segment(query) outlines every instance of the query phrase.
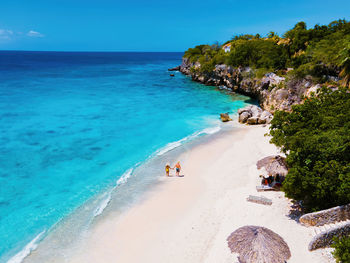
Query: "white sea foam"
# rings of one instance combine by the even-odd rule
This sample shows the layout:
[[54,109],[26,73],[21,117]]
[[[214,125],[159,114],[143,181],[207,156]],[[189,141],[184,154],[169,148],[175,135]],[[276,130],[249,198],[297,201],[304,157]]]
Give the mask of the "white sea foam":
[[20,263],[33,251],[37,248],[38,244],[45,232],[45,230],[39,234],[31,241],[18,253],[8,260],[7,263]]
[[107,206],[111,200],[111,192],[110,192],[106,194],[105,197],[100,204],[96,209],[94,212],[94,217],[98,216],[98,215],[102,214],[102,213]]
[[160,149],[156,152],[156,155],[160,156],[182,145],[184,141],[189,140],[187,139],[191,136],[188,136],[180,140],[173,142],[169,143],[164,147]]
[[[114,190],[112,190],[107,193],[106,193],[102,199],[103,199],[100,203],[98,207],[95,209],[94,213],[94,217],[101,215],[104,210],[108,205],[111,200],[112,196],[112,191]],[[115,188],[120,185],[126,183],[128,179],[131,175],[133,171],[133,168],[130,168],[117,180]]]
[[[206,134],[210,135],[218,132],[222,129],[219,125],[214,127],[210,127],[202,130],[186,137],[177,141],[169,143],[164,147],[156,151],[156,155],[160,156],[184,144],[184,143],[202,135]],[[112,191],[104,195],[103,199],[99,205],[95,210],[94,213],[94,217],[95,217],[101,214],[108,205],[111,200],[111,195]],[[131,168],[124,172],[124,174],[117,180],[115,188],[122,184],[126,183],[129,177],[132,175],[134,168]],[[139,163],[135,165],[135,167],[140,164]]]
[[127,182],[128,179],[131,175],[133,171],[133,168],[128,169],[118,180],[117,179],[116,186],[118,186]]
[[222,129],[221,128],[220,126],[216,126],[214,127],[207,128],[203,130],[202,129],[202,133],[209,134],[213,134],[218,132]]
[[220,131],[221,129],[221,127],[220,126],[217,126],[213,127],[207,128],[186,137],[177,141],[169,143],[164,147],[156,151],[156,155],[160,156],[182,145],[184,142],[192,140],[204,134],[208,134],[208,135],[216,133]]

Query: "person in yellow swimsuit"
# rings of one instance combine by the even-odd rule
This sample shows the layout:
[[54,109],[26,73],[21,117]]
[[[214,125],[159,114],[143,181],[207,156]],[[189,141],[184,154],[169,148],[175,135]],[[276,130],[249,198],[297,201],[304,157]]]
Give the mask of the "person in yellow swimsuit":
[[171,168],[169,163],[167,163],[165,167],[166,175],[167,176],[169,177],[170,169],[174,169],[172,168]]

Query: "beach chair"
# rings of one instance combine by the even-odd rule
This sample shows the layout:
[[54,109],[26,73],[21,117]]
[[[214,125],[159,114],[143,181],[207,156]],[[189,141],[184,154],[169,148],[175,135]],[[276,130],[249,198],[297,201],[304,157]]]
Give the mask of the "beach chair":
[[262,196],[257,196],[249,195],[249,196],[246,200],[250,202],[252,202],[265,205],[272,205],[272,200]]
[[256,186],[256,190],[259,192],[266,191],[275,191],[276,189],[268,185],[263,185],[259,186]]

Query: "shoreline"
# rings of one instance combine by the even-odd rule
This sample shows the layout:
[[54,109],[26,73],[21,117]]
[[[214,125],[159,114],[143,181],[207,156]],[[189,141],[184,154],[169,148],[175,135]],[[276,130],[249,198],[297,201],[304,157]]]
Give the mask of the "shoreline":
[[287,216],[290,204],[282,192],[267,192],[261,194],[273,200],[272,206],[265,206],[248,202],[244,199],[250,195],[260,195],[255,190],[255,186],[260,182],[258,176],[259,172],[256,168],[256,162],[265,156],[278,154],[277,147],[268,143],[269,139],[263,136],[269,128],[260,126],[241,126],[236,130],[228,132],[195,146],[178,159],[185,159],[183,166],[184,177],[180,178],[176,177],[162,178],[160,184],[156,186],[145,195],[142,200],[130,208],[121,216],[111,214],[105,217],[96,224],[82,242],[75,248],[74,253],[66,262],[166,262],[236,262],[236,255],[230,253],[226,241],[227,236],[239,227],[250,224],[268,227],[283,237],[289,246],[292,254],[291,259],[287,262],[328,262],[321,250],[310,252],[306,248],[311,238],[310,230],[302,226]]
[[[41,262],[45,260],[52,262],[65,262],[65,258],[70,256],[79,246],[82,240],[89,234],[91,229],[106,217],[119,217],[131,208],[137,205],[142,199],[158,189],[161,185],[165,183],[163,173],[165,161],[178,159],[185,162],[186,155],[189,150],[202,144],[215,139],[238,128],[237,123],[222,124],[219,120],[214,124],[187,136],[177,141],[170,142],[157,150],[142,162],[137,164],[125,171],[123,175],[115,182],[115,186],[108,188],[91,198],[64,218],[58,222],[51,228],[40,233],[40,240],[37,238],[30,242],[20,251],[8,259],[14,262]],[[235,118],[238,118],[237,114],[234,114]]]

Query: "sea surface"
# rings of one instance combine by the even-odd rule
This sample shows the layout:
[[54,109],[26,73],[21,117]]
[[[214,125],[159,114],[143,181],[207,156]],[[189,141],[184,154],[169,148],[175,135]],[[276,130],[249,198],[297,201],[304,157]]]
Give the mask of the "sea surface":
[[[142,166],[145,162],[169,152],[197,138],[215,133],[223,128],[217,116],[222,112],[234,113],[250,101],[247,97],[222,91],[193,82],[189,78],[176,71],[174,77],[170,77],[167,69],[181,64],[182,53],[124,53],[18,52],[0,51],[0,262],[20,262],[49,234],[51,229],[68,216],[73,214],[89,200],[100,198],[91,213],[92,217],[99,216],[109,203],[110,189],[114,189],[125,183],[136,167]],[[156,174],[152,176],[163,176],[163,174]],[[151,187],[147,184],[143,187]]]

